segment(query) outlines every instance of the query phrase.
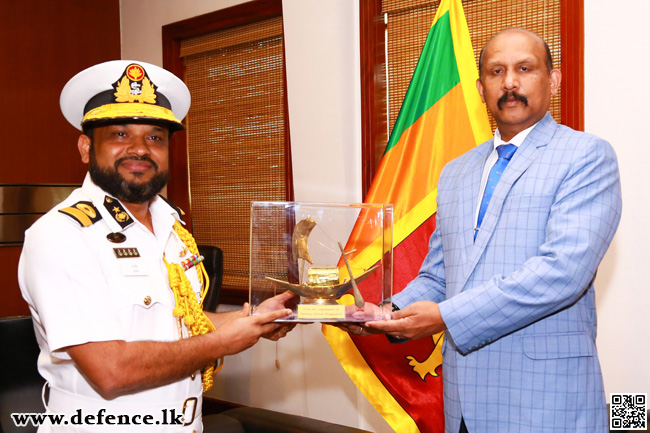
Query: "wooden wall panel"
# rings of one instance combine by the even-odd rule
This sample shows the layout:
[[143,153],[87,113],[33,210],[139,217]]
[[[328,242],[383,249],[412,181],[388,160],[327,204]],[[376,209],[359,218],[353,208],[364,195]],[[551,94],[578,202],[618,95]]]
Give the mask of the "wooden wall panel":
[[[91,1],[73,0],[32,0],[28,1],[0,0],[0,87],[4,101],[0,106],[0,121],[4,127],[0,144],[0,184],[82,183],[86,168],[81,162],[75,143],[80,132],[67,123],[59,109],[59,94],[67,80],[83,69],[97,63],[121,58],[119,0],[95,0]],[[0,304],[0,316],[28,313],[18,288],[16,273],[21,247],[6,246],[0,248],[0,291],[3,300]]]

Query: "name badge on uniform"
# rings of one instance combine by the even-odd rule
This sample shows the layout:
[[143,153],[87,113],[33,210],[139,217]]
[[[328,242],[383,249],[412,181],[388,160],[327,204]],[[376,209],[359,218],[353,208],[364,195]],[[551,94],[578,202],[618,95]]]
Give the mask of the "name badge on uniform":
[[118,260],[118,261],[122,274],[126,276],[131,276],[148,275],[148,272],[144,263],[141,259],[137,248],[112,248],[117,259],[129,259],[127,260]]
[[115,255],[118,259],[123,258],[132,258],[141,257],[137,248],[113,248],[114,253]]

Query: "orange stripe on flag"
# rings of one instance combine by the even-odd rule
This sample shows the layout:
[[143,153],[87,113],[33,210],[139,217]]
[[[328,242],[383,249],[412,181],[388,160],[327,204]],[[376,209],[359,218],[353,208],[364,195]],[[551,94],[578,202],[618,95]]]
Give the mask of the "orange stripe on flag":
[[381,177],[383,173],[392,173],[393,182],[374,183],[366,199],[368,203],[386,203],[386,199],[392,199],[387,202],[395,204],[395,221],[399,220],[436,187],[437,181],[444,165],[468,150],[468,144],[474,143],[474,137],[464,99],[461,84],[453,88],[410,127],[402,136],[399,142],[382,160],[377,176]]
[[[491,133],[486,111],[475,88],[478,74],[461,0],[442,0],[439,6],[380,167],[365,201],[371,203],[390,203],[394,204],[393,251],[393,267],[391,273],[394,294],[400,292],[415,276],[428,251],[427,242],[434,229],[438,179],[445,164],[475,146],[490,138]],[[438,433],[444,431],[441,360],[442,338],[434,336],[392,346],[384,336],[358,337],[325,325],[323,331],[333,351],[352,380],[395,431],[401,433]],[[383,252],[380,241],[361,243],[358,233],[364,226],[364,216],[360,215],[346,248],[358,250],[353,260],[366,269],[375,264]],[[361,282],[359,288],[368,302],[378,302],[376,290],[367,290],[381,283],[378,274]]]
[[[398,244],[436,211],[435,198],[437,181],[445,163],[468,151],[468,144],[474,143],[474,137],[464,100],[460,83],[415,122],[402,136],[400,140],[382,160],[377,176],[392,174],[393,182],[374,182],[365,203],[391,203],[395,205],[394,218],[394,245]],[[373,246],[360,240],[359,231],[355,228],[348,242],[358,251],[351,256],[359,265],[365,268],[371,267],[381,255],[378,249],[381,245],[378,239]],[[361,217],[356,225],[361,228],[366,222]]]

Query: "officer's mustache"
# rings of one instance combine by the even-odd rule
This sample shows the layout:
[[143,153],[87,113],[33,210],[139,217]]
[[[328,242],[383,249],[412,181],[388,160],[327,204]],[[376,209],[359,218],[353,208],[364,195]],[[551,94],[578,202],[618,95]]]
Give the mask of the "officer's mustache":
[[501,110],[502,108],[502,104],[508,101],[509,100],[517,100],[525,104],[525,106],[528,106],[528,100],[526,96],[519,94],[514,91],[510,91],[506,92],[498,99],[497,104],[498,109]]
[[128,160],[143,161],[149,162],[153,166],[156,171],[158,170],[158,166],[150,157],[146,156],[128,156],[130,157],[125,157],[117,159],[114,164],[116,172],[118,169],[119,165],[123,162]]

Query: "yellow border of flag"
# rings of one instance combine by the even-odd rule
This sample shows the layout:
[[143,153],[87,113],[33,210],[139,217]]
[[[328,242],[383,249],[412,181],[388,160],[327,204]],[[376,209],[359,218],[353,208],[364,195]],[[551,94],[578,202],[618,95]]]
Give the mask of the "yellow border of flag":
[[[442,0],[437,11],[431,27],[433,28],[441,17],[448,13],[451,36],[459,81],[449,93],[453,93],[459,104],[464,102],[464,107],[459,107],[453,100],[451,109],[462,109],[466,111],[475,146],[489,139],[492,134],[485,107],[476,89],[478,73],[461,0]],[[398,403],[372,370],[352,340],[348,333],[331,326],[323,325],[323,332],[334,352],[347,373],[360,390],[394,430],[400,433],[416,433],[420,431],[412,416]],[[436,213],[437,188],[433,188],[416,203],[400,207],[400,203],[381,196],[372,187],[367,200],[373,202],[393,202],[395,207],[394,245],[398,245],[426,221]],[[456,136],[461,131],[448,129],[454,127],[442,113],[434,113],[437,117],[433,124],[425,124],[434,131],[424,131],[425,134],[433,134],[432,147],[445,146],[445,137]],[[380,255],[377,250],[382,244],[378,241],[361,249],[355,259],[364,268],[371,267]],[[382,178],[382,166],[400,138],[391,136],[389,146],[373,184],[387,180]],[[441,152],[447,159],[438,163],[440,167],[457,155]],[[410,140],[422,139],[422,132],[416,131],[414,137],[406,137]],[[411,126],[407,125],[397,132],[407,131]],[[414,78],[420,67],[422,56],[414,74]],[[406,105],[411,87],[404,101]],[[400,118],[405,110],[404,105],[400,113]],[[399,127],[397,123],[393,135]],[[444,106],[436,108],[445,110]],[[415,125],[418,119],[410,124]],[[403,168],[399,163],[396,167]]]

